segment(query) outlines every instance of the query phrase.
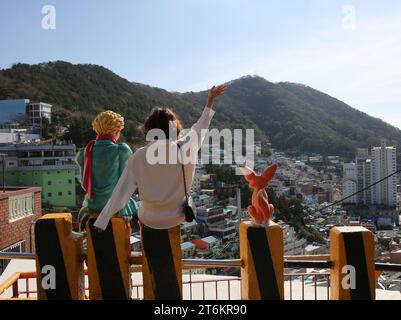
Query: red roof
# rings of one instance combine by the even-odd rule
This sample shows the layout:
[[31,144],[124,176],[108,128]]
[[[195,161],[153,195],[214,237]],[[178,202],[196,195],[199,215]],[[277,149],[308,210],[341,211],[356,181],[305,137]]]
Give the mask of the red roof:
[[208,243],[207,243],[204,241],[199,239],[195,239],[195,240],[190,241],[195,245],[197,249],[208,249]]

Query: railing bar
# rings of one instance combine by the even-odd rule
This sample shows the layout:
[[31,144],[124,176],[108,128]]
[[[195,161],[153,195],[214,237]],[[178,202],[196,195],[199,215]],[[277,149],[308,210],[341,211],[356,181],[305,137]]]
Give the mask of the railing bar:
[[317,300],[317,275],[314,275],[314,279],[315,289],[315,300]]
[[202,283],[203,287],[203,300],[205,300],[205,283],[204,282]]
[[304,275],[302,275],[302,300],[304,300]]
[[286,260],[291,261],[295,260],[300,261],[298,260],[309,261],[330,261],[330,254],[325,254],[327,255],[285,255],[284,258]]
[[327,275],[326,280],[327,278],[327,300],[329,300],[329,294],[330,296],[329,292],[330,280],[330,275]]
[[217,286],[218,282],[216,280],[215,284],[216,294],[216,300],[218,300],[218,287]]
[[317,261],[312,260],[308,261],[304,260],[285,260],[284,263],[284,267],[287,268],[305,268],[322,269],[326,269],[331,268],[332,264],[331,261],[321,261],[315,260]]
[[378,271],[388,271],[401,272],[401,264],[382,263],[381,263],[375,263],[375,270]]
[[0,260],[18,259],[27,260],[35,260],[35,254],[31,253],[27,253],[21,252],[23,253],[15,252],[0,252]]
[[182,264],[183,268],[197,268],[201,267],[210,268],[215,268],[234,267],[242,267],[243,264],[241,259],[228,259],[224,260],[208,259],[182,259]]
[[[209,280],[193,280],[192,283],[196,283],[209,282],[223,281],[234,280],[241,280],[241,278],[234,277],[230,279],[225,278]],[[183,284],[189,284],[190,282],[188,281],[184,281]]]
[[327,275],[331,274],[328,272],[319,273],[313,272],[309,272],[311,273],[285,273],[284,276],[291,276],[289,275],[297,276],[301,276],[302,274],[310,276],[317,275],[317,276],[322,275],[324,276]]
[[230,300],[230,280],[227,281],[228,289],[228,300]]
[[241,278],[239,278],[240,286],[240,299],[242,299],[242,291],[243,289],[242,286],[243,288]]
[[19,294],[17,293],[19,292],[18,287],[18,280],[19,282],[18,278],[12,285],[12,290],[13,294],[12,297],[14,298],[18,298]]
[[190,300],[192,300],[192,269],[190,269],[190,282],[189,280],[190,286]]
[[292,275],[290,275],[290,300],[292,300]]

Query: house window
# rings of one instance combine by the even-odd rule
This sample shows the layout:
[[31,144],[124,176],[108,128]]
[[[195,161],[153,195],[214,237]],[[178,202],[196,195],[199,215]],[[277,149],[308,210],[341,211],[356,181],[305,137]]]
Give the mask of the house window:
[[52,183],[52,181],[48,181],[48,185],[51,185]]
[[58,192],[58,195],[61,196],[62,196],[62,192]]
[[72,179],[69,179],[68,182],[70,184],[72,184]]
[[68,191],[68,195],[72,195],[72,192],[70,191]]
[[48,197],[52,197],[52,193],[50,191],[48,194]]

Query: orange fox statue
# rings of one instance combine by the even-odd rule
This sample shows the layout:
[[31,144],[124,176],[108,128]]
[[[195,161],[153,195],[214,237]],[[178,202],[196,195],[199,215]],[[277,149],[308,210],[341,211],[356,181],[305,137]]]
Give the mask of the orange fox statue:
[[247,209],[254,222],[258,224],[267,225],[273,216],[274,206],[268,202],[268,196],[265,190],[269,183],[273,178],[277,169],[277,165],[274,164],[264,170],[262,174],[258,175],[254,171],[247,167],[241,167],[241,170],[253,191],[252,198],[252,205],[249,205]]

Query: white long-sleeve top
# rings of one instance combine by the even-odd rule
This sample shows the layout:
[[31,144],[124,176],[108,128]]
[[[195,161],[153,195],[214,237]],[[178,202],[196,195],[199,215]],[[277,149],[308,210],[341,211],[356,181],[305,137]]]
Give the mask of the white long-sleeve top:
[[[165,139],[152,141],[146,146],[137,150],[128,160],[111,197],[101,212],[94,225],[100,229],[105,230],[112,216],[124,207],[137,188],[141,202],[138,212],[138,218],[145,225],[155,229],[167,229],[178,225],[183,222],[185,218],[182,209],[185,198],[181,161],[176,162],[177,154],[180,160],[185,150],[190,161],[184,162],[184,169],[187,188],[185,192],[189,191],[194,177],[197,155],[215,111],[206,106],[201,116],[188,132],[177,140]],[[156,154],[160,157],[160,150],[165,150],[165,163],[155,163],[152,156]],[[177,149],[177,143],[182,144],[182,149]]]

